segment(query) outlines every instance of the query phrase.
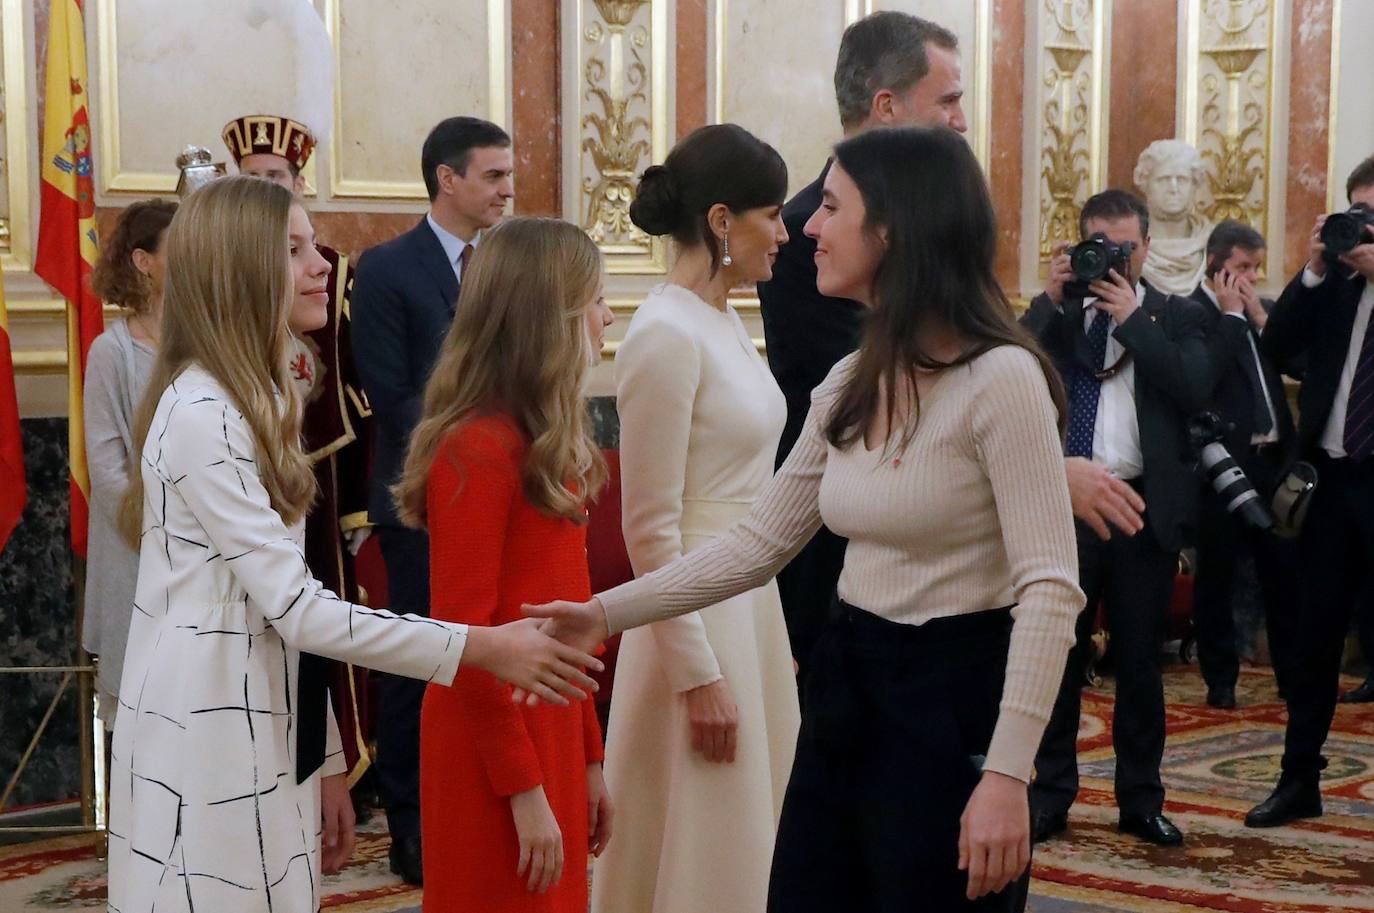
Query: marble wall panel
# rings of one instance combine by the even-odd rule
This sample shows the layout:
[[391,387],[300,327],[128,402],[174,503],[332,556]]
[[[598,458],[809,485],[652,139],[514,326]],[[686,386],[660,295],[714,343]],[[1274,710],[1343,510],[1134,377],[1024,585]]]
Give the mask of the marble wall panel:
[[1176,132],[1176,93],[1169,91],[1177,77],[1178,40],[1177,36],[1178,0],[1134,0],[1114,5],[1112,10],[1108,126],[1107,186],[1136,192],[1133,173],[1140,154],[1152,141],[1174,137]]
[[[22,518],[0,556],[0,666],[69,665],[74,661],[77,647],[76,609],[69,549],[67,435],[66,419],[23,419],[22,429],[29,500]],[[74,692],[63,698],[36,753],[19,782],[10,804],[23,805],[62,800],[79,795],[78,708]],[[58,687],[62,674],[5,674],[0,680],[0,785],[9,780]]]
[[[1327,175],[1330,170],[1328,132],[1330,123],[1331,41],[1335,0],[1292,0],[1291,54],[1294,62],[1289,82],[1288,159],[1286,177],[1286,201],[1284,273],[1292,276],[1307,258],[1308,240],[1315,219],[1327,210]],[[1361,83],[1367,88],[1368,79],[1360,79]],[[1282,186],[1276,181],[1276,191]]]
[[1339,0],[1333,37],[1337,41],[1333,56],[1333,69],[1336,73],[1332,88],[1330,167],[1327,208],[1333,210],[1346,206],[1345,186],[1347,177],[1357,164],[1374,153],[1374,96],[1366,62],[1368,36],[1374,35],[1374,4],[1363,0]]
[[508,45],[506,39],[507,3],[484,0],[326,0],[326,10],[332,28],[337,10],[338,104],[332,152],[335,196],[425,198],[419,180],[418,151],[429,129],[442,118],[462,113],[510,125],[506,94]]
[[560,79],[560,43],[557,5],[546,0],[515,0],[511,4],[512,78],[512,133],[516,173],[515,211],[520,214],[554,216],[561,215],[561,113],[559,109]]
[[845,0],[818,0],[809,5],[805,15],[799,15],[792,0],[715,0],[711,52],[711,121],[738,123],[776,147],[788,165],[791,194],[813,181],[827,159],[829,149],[842,135],[834,93],[833,76],[840,38],[851,10]]
[[677,0],[674,26],[676,42],[675,65],[674,70],[676,85],[676,137],[680,138],[708,122],[707,88],[708,76],[708,17],[707,0]]
[[1025,0],[996,0],[992,20],[990,75],[991,79],[989,154],[987,170],[999,227],[996,269],[998,278],[1010,296],[1020,295],[1019,256],[1022,235],[1020,214],[1022,203],[1022,110],[1025,94],[1023,80],[1025,61]]

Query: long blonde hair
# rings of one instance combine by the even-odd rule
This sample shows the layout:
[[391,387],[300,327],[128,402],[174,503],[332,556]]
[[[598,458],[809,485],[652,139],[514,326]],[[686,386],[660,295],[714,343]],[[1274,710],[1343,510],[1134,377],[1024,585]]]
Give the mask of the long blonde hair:
[[585,523],[585,505],[608,477],[603,459],[588,432],[581,386],[594,358],[585,324],[586,308],[601,279],[601,252],[580,228],[552,218],[512,218],[484,234],[474,257],[464,273],[457,311],[424,394],[423,414],[412,436],[403,473],[393,492],[402,522],[421,529],[426,524],[428,476],[441,442],[453,429],[478,416],[502,411],[512,416],[531,445],[521,473],[524,497],[544,515]]
[[[168,257],[160,344],[152,375],[134,421],[134,452],[141,454],[161,397],[168,386],[192,363],[207,372],[224,388],[250,428],[256,448],[256,465],[272,506],[289,526],[307,512],[317,492],[314,475],[301,443],[302,404],[287,370],[290,340],[288,320],[294,292],[289,256],[288,224],[293,198],[288,190],[252,177],[229,177],[205,186],[182,203],[167,232]],[[141,533],[144,492],[141,472],[136,465],[121,512],[120,529],[128,540],[136,543]]]

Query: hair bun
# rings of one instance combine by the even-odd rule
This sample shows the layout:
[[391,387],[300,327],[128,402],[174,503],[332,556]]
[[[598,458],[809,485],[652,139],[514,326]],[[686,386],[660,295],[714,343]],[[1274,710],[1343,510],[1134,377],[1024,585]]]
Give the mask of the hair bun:
[[671,235],[680,223],[682,204],[680,188],[674,175],[664,165],[654,165],[646,169],[641,178],[629,210],[630,220],[649,236]]

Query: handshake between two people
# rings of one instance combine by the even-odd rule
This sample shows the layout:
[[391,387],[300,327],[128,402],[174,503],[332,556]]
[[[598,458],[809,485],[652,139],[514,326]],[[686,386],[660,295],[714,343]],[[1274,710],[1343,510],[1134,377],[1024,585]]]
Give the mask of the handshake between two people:
[[[605,612],[599,600],[594,597],[586,602],[557,601],[539,605],[525,605],[521,608],[529,618],[490,629],[470,628],[468,650],[473,648],[472,632],[483,630],[490,632],[512,631],[511,643],[504,648],[512,654],[507,662],[514,675],[494,669],[475,656],[474,663],[513,685],[513,701],[533,707],[542,701],[561,705],[568,704],[566,696],[580,699],[598,690],[598,684],[581,670],[604,671],[604,665],[592,655],[609,636]],[[514,655],[527,648],[530,652],[525,657]]]

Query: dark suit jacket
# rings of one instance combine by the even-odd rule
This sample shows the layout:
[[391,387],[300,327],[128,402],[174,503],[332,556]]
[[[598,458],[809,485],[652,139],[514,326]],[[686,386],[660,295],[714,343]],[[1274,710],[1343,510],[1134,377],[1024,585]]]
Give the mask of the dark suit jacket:
[[376,420],[368,515],[375,524],[395,525],[399,523],[389,489],[399,478],[410,436],[421,415],[424,388],[455,313],[459,284],[440,242],[424,218],[413,230],[364,252],[357,264],[351,300],[355,360]]
[[[1254,357],[1249,343],[1250,321],[1225,317],[1200,285],[1190,297],[1204,310],[1211,372],[1206,407],[1233,426],[1224,443],[1233,456],[1243,459],[1255,430],[1255,400],[1264,393],[1253,388],[1249,367]],[[1287,400],[1280,371],[1276,364],[1261,351],[1263,374],[1275,415],[1279,444],[1289,448],[1294,441],[1294,423]],[[1272,312],[1274,302],[1262,300],[1266,312]]]
[[820,205],[823,182],[829,167],[828,163],[820,177],[786,204],[782,215],[790,240],[780,248],[771,280],[758,285],[769,365],[787,401],[787,422],[781,439],[777,461],[780,466],[796,442],[810,406],[811,393],[838,361],[853,351],[858,345],[863,306],[855,301],[824,296],[816,288],[817,270],[814,259],[817,244],[802,233],[803,226]]
[[[1169,551],[1177,551],[1192,540],[1199,489],[1186,434],[1186,419],[1205,405],[1209,373],[1204,314],[1194,301],[1165,294],[1147,285],[1143,306],[1112,332],[1134,361],[1135,398],[1144,466],[1145,518],[1162,546]],[[1088,364],[1083,302],[1066,300],[1060,309],[1044,293],[1033,300],[1022,321],[1052,357],[1066,384],[1071,383],[1076,366]]]
[[1262,352],[1279,363],[1305,356],[1306,366],[1298,396],[1299,422],[1297,437],[1297,454],[1304,459],[1311,458],[1319,448],[1318,443],[1330,414],[1348,352],[1358,305],[1367,283],[1362,276],[1345,277],[1337,274],[1338,268],[1330,267],[1321,285],[1308,289],[1303,285],[1301,272],[1288,284],[1274,308],[1261,338]]

